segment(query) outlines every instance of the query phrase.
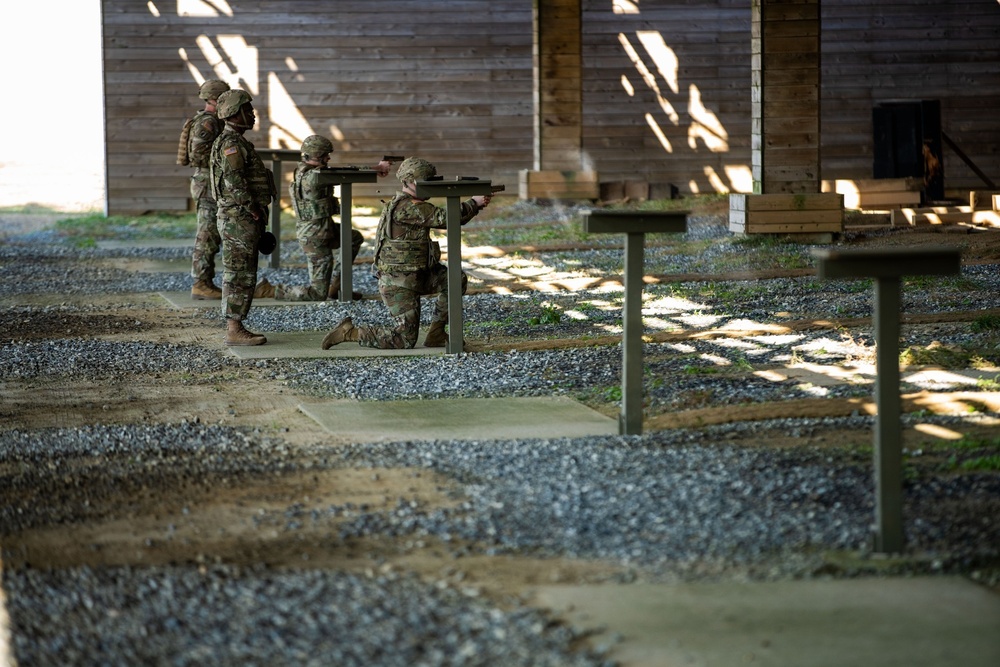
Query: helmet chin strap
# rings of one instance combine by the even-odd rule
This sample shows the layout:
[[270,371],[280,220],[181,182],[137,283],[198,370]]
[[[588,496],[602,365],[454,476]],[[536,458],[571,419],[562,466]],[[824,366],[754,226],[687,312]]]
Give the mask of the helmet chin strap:
[[254,123],[249,122],[247,109],[245,107],[241,107],[239,113],[231,119],[227,121],[235,127],[239,129],[246,130],[251,129]]

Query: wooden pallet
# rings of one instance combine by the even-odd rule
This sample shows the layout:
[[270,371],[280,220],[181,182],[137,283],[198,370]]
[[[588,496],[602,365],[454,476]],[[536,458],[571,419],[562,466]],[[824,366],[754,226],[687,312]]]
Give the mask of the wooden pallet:
[[835,192],[844,195],[844,208],[854,210],[890,210],[907,206],[915,206],[920,204],[922,182],[920,178],[905,178],[873,179],[840,179],[833,181],[822,181],[822,192]]
[[1000,211],[989,209],[975,209],[970,206],[938,206],[919,208],[901,208],[891,212],[892,226],[907,226],[960,224],[1000,228]]

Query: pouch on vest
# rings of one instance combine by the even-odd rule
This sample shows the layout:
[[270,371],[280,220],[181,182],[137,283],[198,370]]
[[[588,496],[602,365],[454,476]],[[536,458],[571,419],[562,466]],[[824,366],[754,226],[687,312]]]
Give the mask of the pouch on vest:
[[190,158],[188,152],[188,146],[190,134],[194,119],[192,117],[185,122],[181,132],[177,149],[177,156],[176,163],[179,165],[188,166],[190,163]]

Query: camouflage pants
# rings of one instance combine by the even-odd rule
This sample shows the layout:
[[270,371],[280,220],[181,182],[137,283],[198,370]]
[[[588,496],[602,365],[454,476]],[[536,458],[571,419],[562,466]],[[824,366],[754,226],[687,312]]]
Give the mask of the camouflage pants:
[[217,202],[212,198],[206,175],[199,168],[191,178],[191,193],[196,202],[197,209],[197,228],[192,257],[192,268],[191,277],[197,281],[213,282],[216,273],[215,256],[221,248],[221,239],[217,222]]
[[257,274],[259,255],[257,248],[260,237],[266,224],[266,219],[258,222],[253,219],[248,212],[239,207],[222,207],[218,211],[218,228],[222,240],[224,269],[222,291],[222,304],[224,318],[240,321],[246,318],[252,304],[254,290],[257,282]]
[[[296,229],[298,242],[308,261],[309,286],[294,286],[282,285],[276,287],[275,298],[283,300],[298,301],[321,301],[327,299],[332,276],[339,273],[338,269],[340,261],[339,253],[340,245],[340,224],[333,224],[329,218],[298,222]],[[363,236],[358,230],[352,229],[352,246],[351,253],[352,261],[357,255],[364,240]]]
[[[421,296],[437,293],[433,321],[447,323],[449,310],[448,305],[448,292],[447,267],[440,264],[414,275],[399,276],[385,273],[379,280],[379,292],[392,317],[397,324],[393,327],[359,327],[359,345],[367,347],[385,349],[411,349],[415,346],[419,333]],[[468,278],[463,271],[461,280],[462,294],[466,294]]]

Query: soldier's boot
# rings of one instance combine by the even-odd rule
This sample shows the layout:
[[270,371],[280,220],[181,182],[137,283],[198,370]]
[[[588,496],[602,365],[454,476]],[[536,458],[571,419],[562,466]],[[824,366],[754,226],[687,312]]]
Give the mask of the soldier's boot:
[[254,292],[254,298],[274,298],[275,294],[275,287],[264,277],[256,286]]
[[324,337],[321,346],[322,350],[326,350],[333,346],[346,341],[358,341],[360,332],[358,328],[354,327],[351,317],[346,317],[332,330]]
[[430,324],[424,343],[424,347],[446,347],[448,342],[448,336],[445,330],[445,323],[440,321],[435,321]]
[[193,285],[191,289],[191,297],[195,300],[217,300],[222,298],[222,290],[215,286],[213,282],[206,280],[198,280]]
[[[338,299],[341,285],[341,279],[339,275],[335,275],[331,278],[330,287],[329,285],[327,300],[334,300]],[[363,294],[356,291],[352,291],[352,300],[363,300]]]
[[226,345],[231,346],[252,346],[265,344],[267,340],[265,336],[251,332],[244,327],[241,321],[233,320],[227,320],[227,330],[225,340]]

